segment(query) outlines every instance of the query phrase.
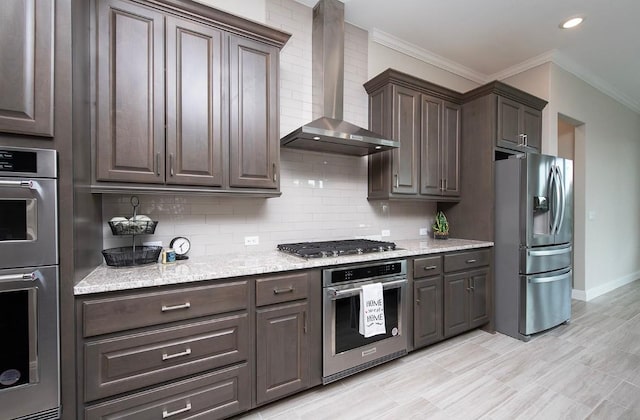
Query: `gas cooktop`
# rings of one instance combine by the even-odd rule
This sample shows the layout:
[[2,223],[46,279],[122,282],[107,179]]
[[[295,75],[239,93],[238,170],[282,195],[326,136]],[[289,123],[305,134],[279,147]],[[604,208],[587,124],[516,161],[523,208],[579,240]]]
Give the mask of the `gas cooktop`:
[[311,258],[334,257],[344,255],[350,255],[377,252],[396,250],[396,243],[362,239],[354,239],[352,240],[324,241],[314,242],[308,242],[285,244],[280,244],[276,247],[281,251],[305,258]]

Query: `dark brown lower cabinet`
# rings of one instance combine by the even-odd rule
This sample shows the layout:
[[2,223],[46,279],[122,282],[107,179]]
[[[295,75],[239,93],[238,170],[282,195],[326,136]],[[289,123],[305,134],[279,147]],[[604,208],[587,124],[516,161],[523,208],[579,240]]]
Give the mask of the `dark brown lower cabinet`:
[[309,384],[309,355],[307,325],[308,304],[306,300],[257,309],[256,316],[256,402],[259,405],[307,388]]
[[483,268],[475,270],[444,275],[444,336],[449,337],[480,326],[489,321],[489,295],[488,288],[489,268]]
[[425,346],[442,340],[444,336],[443,331],[442,308],[443,290],[442,277],[440,275],[432,277],[414,281],[414,348]]
[[84,412],[86,420],[120,419],[153,420],[169,418],[191,418],[222,419],[249,409],[251,401],[250,394],[250,370],[246,362],[241,364],[171,384],[128,395],[124,397],[87,407]]

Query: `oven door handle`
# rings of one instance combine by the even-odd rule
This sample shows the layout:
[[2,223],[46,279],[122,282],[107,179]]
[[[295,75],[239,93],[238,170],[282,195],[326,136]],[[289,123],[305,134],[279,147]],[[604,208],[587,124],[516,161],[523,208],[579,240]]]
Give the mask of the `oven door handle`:
[[[341,297],[350,296],[357,294],[362,290],[361,286],[354,288],[338,290],[334,288],[327,288],[327,292],[331,295],[332,299],[337,299]],[[386,282],[382,282],[383,289],[396,288],[400,287],[408,283],[407,278],[398,280]]]
[[31,180],[14,181],[0,180],[0,187],[20,187],[25,188],[34,189],[34,186],[35,182]]
[[38,274],[34,270],[34,272],[19,274],[0,275],[0,283],[3,283],[17,281],[34,281],[38,278]]

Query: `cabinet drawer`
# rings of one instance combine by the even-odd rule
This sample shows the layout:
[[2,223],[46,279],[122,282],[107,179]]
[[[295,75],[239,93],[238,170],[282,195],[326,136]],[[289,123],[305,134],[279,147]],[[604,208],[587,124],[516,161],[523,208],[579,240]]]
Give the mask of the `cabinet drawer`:
[[166,418],[199,418],[216,419],[225,418],[249,409],[250,405],[250,377],[247,363],[242,364],[197,377],[131,395],[89,407],[85,409],[85,419],[92,420],[134,418],[138,420],[154,420]]
[[429,276],[441,274],[442,270],[442,256],[432,256],[434,257],[417,258],[414,260],[413,267],[414,279],[417,278],[427,277]]
[[308,288],[308,277],[307,273],[298,273],[296,274],[256,279],[256,306],[262,306],[272,304],[285,302],[307,298]]
[[84,301],[82,304],[84,337],[88,337],[113,332],[176,321],[246,309],[248,305],[248,293],[249,289],[247,281],[215,284],[206,286],[151,293],[134,293],[126,296]]
[[490,250],[479,250],[475,251],[464,252],[446,255],[444,257],[444,272],[450,272],[489,265],[490,261]]
[[84,347],[85,383],[85,402],[110,396],[124,392],[243,361],[248,359],[249,347],[249,323],[247,313],[218,318],[190,324],[181,325],[85,343]]

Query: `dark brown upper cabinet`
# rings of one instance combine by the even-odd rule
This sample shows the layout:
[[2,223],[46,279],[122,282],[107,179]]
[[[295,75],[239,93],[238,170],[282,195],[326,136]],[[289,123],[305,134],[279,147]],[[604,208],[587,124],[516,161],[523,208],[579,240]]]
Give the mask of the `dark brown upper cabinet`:
[[541,142],[541,130],[542,116],[541,111],[509,99],[498,96],[498,131],[496,139],[496,146],[521,151],[531,151],[540,152]]
[[398,149],[369,156],[369,199],[417,199],[442,201],[457,200],[460,195],[460,167],[459,163],[461,124],[460,94],[447,89],[392,69],[388,69],[365,84],[365,88],[369,94],[369,128],[373,131],[392,138],[402,143]]
[[[474,119],[484,118],[488,129],[495,128],[491,134],[495,140],[493,145],[496,149],[507,153],[530,152],[540,153],[541,149],[542,123],[542,110],[548,102],[501,82],[496,81],[482,86],[464,94],[465,107],[468,102],[470,107],[478,103],[477,99],[486,98],[484,108],[480,114],[474,114]],[[473,125],[477,124],[474,120]]]
[[96,168],[95,192],[118,192],[132,189],[159,192],[234,192],[279,195],[279,158],[278,75],[280,49],[289,38],[287,34],[199,4],[180,0],[145,2],[130,2],[126,0],[97,0],[97,94],[95,158]]
[[0,16],[0,87],[0,132],[52,137],[54,133],[53,114],[54,88],[53,68],[54,50],[54,2],[34,0],[3,0]]

